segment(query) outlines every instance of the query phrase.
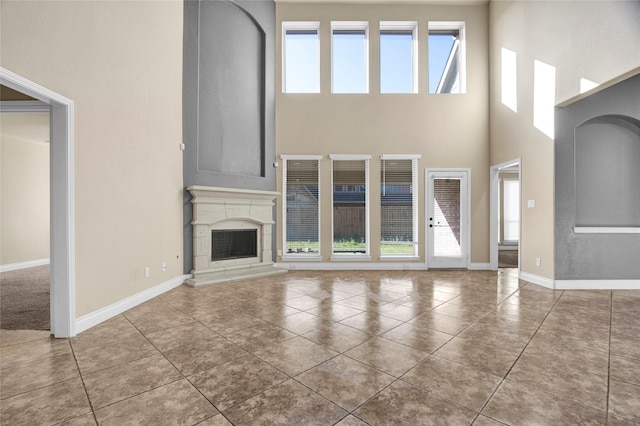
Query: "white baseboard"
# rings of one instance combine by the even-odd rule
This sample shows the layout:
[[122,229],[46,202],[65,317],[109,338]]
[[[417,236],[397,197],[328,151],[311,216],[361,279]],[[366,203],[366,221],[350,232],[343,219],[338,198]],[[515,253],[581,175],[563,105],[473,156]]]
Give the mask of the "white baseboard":
[[520,271],[519,275],[519,279],[538,285],[551,289],[554,289],[554,280],[549,278],[544,277]]
[[134,307],[166,292],[183,284],[185,280],[192,277],[190,274],[176,277],[170,280],[143,291],[127,298],[76,319],[75,329],[76,333],[82,332],[120,314]]
[[324,270],[328,271],[349,270],[365,270],[363,271],[390,270],[398,271],[407,270],[427,270],[427,266],[423,263],[379,262],[372,263],[368,262],[289,262],[291,263],[282,262],[274,264],[276,267],[291,270]]
[[7,272],[16,270],[25,269],[38,266],[49,265],[50,261],[49,257],[44,259],[40,259],[29,261],[14,263],[12,264],[0,265],[0,272]]
[[628,279],[627,280],[621,279],[613,279],[609,280],[555,280],[555,288],[563,290],[640,290],[640,280]]

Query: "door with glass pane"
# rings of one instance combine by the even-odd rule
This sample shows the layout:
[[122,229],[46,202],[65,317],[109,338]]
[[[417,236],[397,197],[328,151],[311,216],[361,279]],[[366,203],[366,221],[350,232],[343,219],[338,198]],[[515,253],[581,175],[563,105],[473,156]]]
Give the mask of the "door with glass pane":
[[469,259],[468,234],[469,213],[468,208],[468,171],[461,170],[427,171],[426,175],[427,201],[426,227],[427,231],[427,268],[467,268]]

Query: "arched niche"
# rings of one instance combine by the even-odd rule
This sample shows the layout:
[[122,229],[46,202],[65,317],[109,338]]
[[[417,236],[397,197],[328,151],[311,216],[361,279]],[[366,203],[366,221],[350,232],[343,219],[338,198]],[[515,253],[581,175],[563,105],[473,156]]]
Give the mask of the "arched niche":
[[265,31],[250,13],[234,2],[226,1],[201,1],[199,5],[198,100],[198,111],[197,162],[199,171],[245,176],[265,177]]
[[575,170],[575,184],[576,220],[575,225],[579,227],[640,227],[640,121],[632,117],[620,115],[603,115],[589,119],[576,127],[574,135]]

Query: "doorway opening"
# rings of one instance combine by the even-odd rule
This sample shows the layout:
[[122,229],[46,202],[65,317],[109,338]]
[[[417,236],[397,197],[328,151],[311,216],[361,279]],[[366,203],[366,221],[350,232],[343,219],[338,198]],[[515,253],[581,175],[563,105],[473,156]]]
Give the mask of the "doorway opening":
[[50,329],[53,336],[63,338],[75,336],[76,309],[75,304],[75,257],[74,214],[73,132],[74,126],[74,105],[73,101],[8,70],[0,67],[0,85],[28,96],[36,101],[28,101],[24,108],[47,108],[50,114],[50,222]]
[[491,269],[519,269],[520,262],[521,220],[521,196],[520,159],[510,161],[490,167],[491,186],[490,191],[490,261]]
[[[50,146],[49,105],[32,104],[28,111],[22,99],[26,96],[0,85],[0,99],[3,103],[0,115],[0,143],[2,152],[0,156],[2,175],[0,192],[2,215],[0,226],[0,327],[4,330],[50,330],[50,208]],[[28,98],[32,102],[37,100]]]

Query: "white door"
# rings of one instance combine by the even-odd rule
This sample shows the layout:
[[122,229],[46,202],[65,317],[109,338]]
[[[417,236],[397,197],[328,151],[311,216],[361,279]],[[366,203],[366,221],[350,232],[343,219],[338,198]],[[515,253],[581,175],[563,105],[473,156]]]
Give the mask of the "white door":
[[468,170],[445,170],[431,171],[427,170],[426,176],[427,202],[426,228],[427,232],[427,268],[467,268],[469,259],[468,236],[469,215],[468,208]]

